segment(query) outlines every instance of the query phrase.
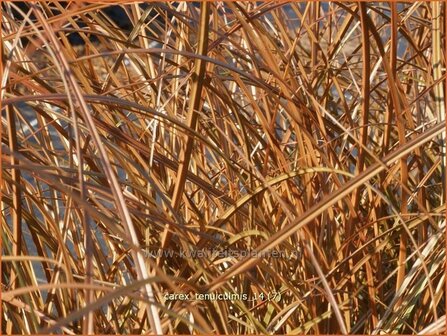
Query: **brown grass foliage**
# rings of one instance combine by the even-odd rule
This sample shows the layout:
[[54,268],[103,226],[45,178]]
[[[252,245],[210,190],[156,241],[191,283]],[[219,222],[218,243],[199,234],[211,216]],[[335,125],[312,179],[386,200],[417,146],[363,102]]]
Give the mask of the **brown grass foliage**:
[[[445,162],[445,5],[441,2],[384,3],[318,3],[240,2],[119,4],[126,20],[111,18],[110,4],[52,2],[26,3],[2,2],[2,227],[2,332],[19,334],[55,331],[62,333],[218,333],[222,334],[273,333],[440,333],[445,329],[445,191],[443,187]],[[196,293],[232,296],[232,300],[208,300],[195,298]],[[165,293],[191,294],[191,300],[170,299]],[[82,45],[73,44],[74,33]]]

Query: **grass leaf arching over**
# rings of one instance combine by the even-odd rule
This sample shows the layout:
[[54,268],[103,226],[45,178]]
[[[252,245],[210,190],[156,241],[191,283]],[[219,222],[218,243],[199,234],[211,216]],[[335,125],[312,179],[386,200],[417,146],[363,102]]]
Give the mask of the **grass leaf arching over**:
[[147,333],[170,334],[255,334],[259,333],[360,334],[445,332],[445,181],[445,3],[441,2],[200,2],[163,2],[102,4],[48,1],[32,3],[3,2],[2,7],[1,149],[2,167],[2,332],[8,334],[54,332],[70,334]]

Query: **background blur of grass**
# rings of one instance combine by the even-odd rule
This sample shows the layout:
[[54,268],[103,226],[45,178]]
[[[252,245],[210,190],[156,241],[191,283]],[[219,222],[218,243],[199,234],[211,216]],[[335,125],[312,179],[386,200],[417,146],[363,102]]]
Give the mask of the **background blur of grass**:
[[[245,3],[159,3],[110,5],[44,2],[35,5],[2,2],[2,181],[2,332],[19,334],[53,330],[63,333],[256,333],[442,333],[445,329],[445,189],[442,184],[445,161],[445,7],[443,2],[389,3],[279,3],[273,2]],[[164,293],[239,293],[249,298],[230,301],[168,300]],[[247,252],[264,253],[263,258],[242,257]],[[260,299],[280,292],[281,300]]]

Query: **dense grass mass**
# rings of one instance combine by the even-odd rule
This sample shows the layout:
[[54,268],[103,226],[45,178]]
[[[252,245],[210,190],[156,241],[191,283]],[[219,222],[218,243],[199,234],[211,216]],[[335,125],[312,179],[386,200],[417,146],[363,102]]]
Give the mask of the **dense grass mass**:
[[48,1],[34,4],[2,2],[1,152],[2,164],[2,333],[126,334],[131,333],[186,334],[318,334],[445,333],[445,327],[445,66],[445,2],[384,3],[333,2],[285,3],[274,2],[144,3],[104,4]]

